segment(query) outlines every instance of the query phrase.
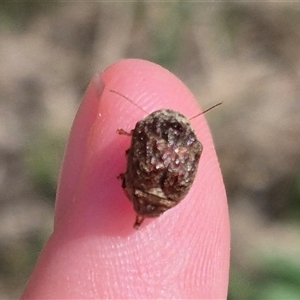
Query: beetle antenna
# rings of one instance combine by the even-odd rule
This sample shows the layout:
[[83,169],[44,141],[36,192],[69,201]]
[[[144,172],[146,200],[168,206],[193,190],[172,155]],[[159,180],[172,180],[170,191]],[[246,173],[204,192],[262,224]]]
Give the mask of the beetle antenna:
[[220,102],[216,104],[205,110],[189,119],[190,120],[191,120],[203,114],[204,114],[218,106],[222,104],[224,102]]
[[114,90],[109,90],[109,91],[118,95],[122,97],[131,103],[142,111],[148,115],[149,115],[149,112],[146,111],[141,107],[135,103],[129,98],[122,94]]

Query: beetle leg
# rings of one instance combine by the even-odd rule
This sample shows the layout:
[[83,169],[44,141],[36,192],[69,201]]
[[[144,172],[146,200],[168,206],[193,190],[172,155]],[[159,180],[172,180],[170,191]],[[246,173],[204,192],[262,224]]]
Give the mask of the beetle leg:
[[125,175],[126,174],[122,173],[118,175],[117,178],[117,179],[122,180],[124,179]]
[[143,222],[145,218],[143,216],[137,215],[136,218],[135,222],[133,227],[136,229],[139,229],[140,226]]
[[123,135],[132,136],[132,132],[130,132],[132,131],[128,132],[122,129],[117,129],[117,133],[121,135]]

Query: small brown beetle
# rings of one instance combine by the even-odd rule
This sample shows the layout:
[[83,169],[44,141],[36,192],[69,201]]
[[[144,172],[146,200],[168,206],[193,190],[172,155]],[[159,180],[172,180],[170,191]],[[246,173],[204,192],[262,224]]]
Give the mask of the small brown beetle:
[[[202,145],[198,140],[188,118],[175,111],[166,109],[153,112],[144,119],[138,122],[133,130],[129,133],[121,129],[116,132],[127,135],[132,137],[130,148],[126,151],[127,159],[127,168],[125,173],[119,176],[122,180],[122,187],[130,201],[133,202],[134,209],[137,214],[134,228],[138,229],[145,218],[158,217],[167,210],[175,206],[186,196],[190,189],[197,173],[198,163],[203,149]],[[111,91],[123,97],[131,102],[131,100],[116,91]],[[202,114],[222,103],[219,103],[198,115]]]

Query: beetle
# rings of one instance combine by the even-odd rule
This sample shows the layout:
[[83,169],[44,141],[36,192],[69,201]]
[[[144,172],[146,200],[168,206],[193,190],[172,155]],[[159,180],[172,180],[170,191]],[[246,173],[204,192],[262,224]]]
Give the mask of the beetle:
[[[203,149],[201,142],[198,139],[190,123],[190,120],[180,113],[169,109],[161,109],[150,114],[143,119],[137,122],[135,128],[128,133],[122,129],[116,130],[120,134],[131,136],[131,144],[129,148],[126,152],[127,162],[127,167],[125,173],[118,175],[122,182],[122,186],[128,198],[133,204],[134,209],[136,213],[136,219],[133,228],[138,229],[146,217],[148,218],[158,217],[169,209],[177,205],[188,193],[194,181],[197,171],[199,162]],[[204,113],[221,104],[219,103],[193,117],[194,118]],[[123,95],[113,90],[109,90],[119,95],[132,102],[132,101]]]

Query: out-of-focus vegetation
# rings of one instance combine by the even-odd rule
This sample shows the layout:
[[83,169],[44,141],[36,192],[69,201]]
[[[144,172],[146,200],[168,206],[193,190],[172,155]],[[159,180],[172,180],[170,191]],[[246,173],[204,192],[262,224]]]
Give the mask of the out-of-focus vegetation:
[[234,268],[231,269],[230,286],[231,299],[299,299],[300,289],[300,263],[294,259],[278,257],[274,255],[269,257],[265,257],[261,262],[261,267],[256,270],[254,274],[250,274]]
[[0,2],[0,65],[2,73],[0,82],[0,298],[13,299],[19,296],[39,254],[52,229],[55,189],[64,148],[74,115],[87,84],[95,72],[124,57],[138,57],[156,62],[176,73],[191,89],[203,107],[219,101],[224,101],[222,108],[207,116],[212,129],[229,198],[232,235],[232,252],[229,299],[300,299],[300,255],[300,145],[299,140],[300,114],[300,6],[294,3],[195,3],[182,1],[175,3],[153,3],[141,1],[129,3],[79,2],[6,2]]
[[29,144],[26,149],[25,166],[29,177],[32,182],[34,188],[37,192],[45,197],[45,199],[51,199],[52,203],[56,193],[57,176],[60,169],[61,162],[65,144],[59,134],[54,135],[45,131],[34,142]]
[[36,18],[37,15],[44,13],[49,14],[50,12],[55,10],[58,6],[56,3],[50,2],[46,0],[42,1],[31,2],[25,1],[18,1],[18,3],[13,3],[9,1],[0,1],[0,16],[1,28],[11,31],[18,31],[18,32],[26,30],[30,24],[32,20],[32,18]]

